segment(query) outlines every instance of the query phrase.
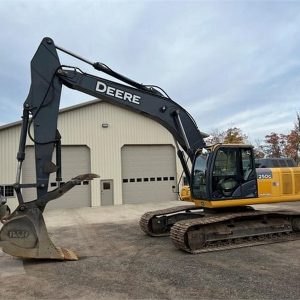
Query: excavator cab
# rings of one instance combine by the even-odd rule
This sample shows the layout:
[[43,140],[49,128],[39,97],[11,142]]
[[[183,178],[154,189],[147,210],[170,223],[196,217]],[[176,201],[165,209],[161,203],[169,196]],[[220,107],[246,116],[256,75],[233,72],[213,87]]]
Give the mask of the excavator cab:
[[255,165],[254,160],[253,147],[249,145],[225,145],[217,144],[215,146],[204,148],[198,152],[195,158],[192,171],[191,186],[192,197],[195,199],[214,201],[230,199],[238,199],[253,198],[258,196],[257,189],[257,183]]

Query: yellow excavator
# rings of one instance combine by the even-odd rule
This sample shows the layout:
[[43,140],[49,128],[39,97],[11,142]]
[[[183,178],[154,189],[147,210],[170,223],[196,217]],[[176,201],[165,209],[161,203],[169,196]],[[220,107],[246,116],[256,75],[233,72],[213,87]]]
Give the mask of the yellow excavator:
[[[46,37],[41,42],[31,62],[31,85],[28,97],[24,103],[19,148],[17,156],[18,164],[16,179],[14,186],[19,205],[11,214],[5,201],[1,201],[0,218],[3,224],[0,233],[0,245],[4,252],[17,257],[38,259],[77,260],[77,256],[73,251],[54,246],[48,234],[43,216],[43,212],[48,202],[57,199],[66,192],[83,181],[98,178],[96,174],[81,174],[66,182],[62,182],[61,173],[61,136],[57,128],[57,122],[62,85],[96,97],[113,104],[146,116],[158,122],[172,134],[176,143],[178,156],[181,162],[189,188],[184,188],[181,193],[182,199],[195,204],[145,213],[140,220],[141,229],[148,234],[154,236],[171,235],[172,240],[178,248],[191,253],[197,253],[292,240],[300,238],[300,214],[292,211],[266,211],[254,210],[250,205],[300,200],[300,168],[272,169],[256,169],[252,145],[221,145],[207,146],[204,141],[204,135],[198,128],[194,120],[186,110],[173,100],[159,86],[143,85],[116,72],[103,63],[90,61],[55,44],[51,38]],[[60,63],[57,51],[62,51],[127,84],[126,85],[88,74],[76,67],[66,66]],[[35,150],[36,182],[29,184],[20,183],[22,167],[25,156],[25,148],[27,136],[33,141]],[[27,188],[36,188],[37,199],[24,199],[22,190]],[[56,172],[57,188],[49,192],[49,175]],[[56,166],[52,161],[52,154],[56,148]],[[192,170],[188,167],[187,156],[192,162]]]
[[190,253],[198,253],[230,249],[300,239],[300,213],[291,211],[269,211],[255,210],[249,205],[300,201],[300,167],[295,166],[276,168],[255,168],[255,162],[253,156],[252,145],[242,145],[217,144],[209,147],[205,147],[197,151],[192,169],[191,184],[182,188],[180,194],[181,200],[194,203],[194,205],[178,207],[145,213],[140,220],[140,225],[144,232],[153,236],[161,236],[170,235],[176,247]]

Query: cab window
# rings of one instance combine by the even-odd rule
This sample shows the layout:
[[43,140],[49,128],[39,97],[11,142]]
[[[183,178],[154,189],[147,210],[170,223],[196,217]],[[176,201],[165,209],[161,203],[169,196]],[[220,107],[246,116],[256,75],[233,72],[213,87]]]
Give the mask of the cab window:
[[234,148],[220,148],[217,153],[214,164],[212,175],[212,198],[219,199],[226,197],[231,197],[233,193],[239,184],[239,178],[238,174],[239,172],[238,153],[238,149]]
[[237,173],[237,153],[236,149],[228,148],[223,148],[225,149],[220,149],[217,154],[213,171],[213,175],[216,176],[227,176],[236,175]]
[[207,195],[206,190],[206,174],[207,164],[208,154],[202,154],[198,155],[194,163],[193,171],[192,176],[192,194],[194,198],[199,199],[206,199]]
[[246,181],[248,180],[251,173],[254,168],[253,163],[251,150],[249,149],[241,149],[242,163],[243,173],[243,177],[244,181]]

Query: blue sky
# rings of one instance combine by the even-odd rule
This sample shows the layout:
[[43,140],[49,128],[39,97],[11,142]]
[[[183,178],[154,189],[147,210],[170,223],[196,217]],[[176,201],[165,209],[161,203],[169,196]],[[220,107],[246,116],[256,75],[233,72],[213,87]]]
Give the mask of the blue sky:
[[[75,52],[93,61],[102,61],[117,71],[144,84],[156,84],[165,89],[171,97],[190,112],[202,131],[210,132],[216,129],[224,130],[231,126],[238,126],[248,135],[251,142],[262,138],[271,131],[286,133],[293,127],[297,111],[300,111],[300,2],[275,1],[96,1],[32,1],[0,0],[1,39],[0,56],[0,125],[19,120],[23,103],[28,94],[30,82],[30,61],[44,35],[52,37],[57,44]],[[86,95],[64,88],[62,96],[61,108],[93,99]],[[100,75],[90,67],[61,53],[61,63],[80,67],[90,73]]]

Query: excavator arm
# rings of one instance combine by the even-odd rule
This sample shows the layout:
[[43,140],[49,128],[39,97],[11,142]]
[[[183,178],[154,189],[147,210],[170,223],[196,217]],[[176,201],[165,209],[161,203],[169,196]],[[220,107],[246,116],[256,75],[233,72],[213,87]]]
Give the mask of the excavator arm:
[[[37,201],[42,209],[45,205],[45,200],[42,204],[40,199],[45,197],[48,192],[49,174],[57,171],[57,181],[61,181],[61,170],[60,157],[56,158],[57,165],[52,164],[52,154],[55,146],[59,157],[61,137],[57,129],[57,122],[62,85],[99,98],[114,105],[120,106],[146,116],[156,121],[170,131],[174,138],[193,161],[196,150],[204,146],[203,135],[199,130],[195,122],[188,112],[178,104],[153,87],[142,85],[112,70],[105,65],[98,62],[92,63],[54,44],[53,40],[49,38],[44,38],[33,58],[31,64],[31,85],[29,94],[24,104],[23,113],[23,118],[19,149],[17,157],[19,164],[17,172],[17,178],[15,186],[20,204],[24,203],[20,189],[34,186],[37,190]],[[63,51],[89,63],[96,69],[106,73],[133,86],[121,84],[99,77],[88,74],[75,67],[67,67],[60,64],[57,49]],[[27,134],[35,144],[36,184],[20,184],[20,178],[22,163],[25,158],[25,149]],[[190,173],[180,149],[178,153],[188,180],[190,179]]]
[[[112,70],[100,62],[93,63],[73,53],[55,45],[52,39],[44,37],[31,62],[31,85],[29,94],[24,104],[19,147],[17,156],[18,164],[16,182],[14,186],[18,199],[19,205],[14,212],[2,220],[4,224],[0,232],[0,244],[5,252],[14,256],[25,258],[54,259],[63,260],[76,260],[77,256],[72,251],[54,246],[48,235],[42,214],[48,202],[57,198],[84,180],[91,180],[98,176],[94,174],[87,174],[79,175],[64,184],[59,184],[57,189],[48,192],[49,177],[51,173],[56,172],[56,181],[61,182],[61,137],[57,127],[57,123],[62,85],[102,99],[112,104],[117,105],[144,115],[158,122],[170,132],[183,150],[178,149],[178,154],[188,181],[190,181],[190,172],[183,151],[193,160],[197,149],[204,147],[203,135],[199,130],[195,122],[188,112],[158,89],[151,86],[142,85]],[[57,49],[86,62],[98,70],[126,83],[127,85],[121,84],[88,74],[75,67],[63,66],[59,60]],[[25,158],[25,149],[27,136],[34,142],[36,173],[36,182],[27,184],[20,183],[22,164]],[[22,188],[36,188],[37,194],[37,199],[23,199]],[[56,166],[52,161],[54,146],[56,150]]]
[[[35,150],[38,198],[47,193],[49,174],[55,167],[51,163],[53,149],[60,141],[60,135],[57,129],[57,122],[62,85],[96,97],[108,102],[142,114],[156,121],[169,130],[176,140],[192,161],[196,150],[204,146],[203,135],[199,130],[195,122],[188,112],[178,104],[154,88],[140,84],[112,70],[105,65],[98,62],[92,63],[60,47],[56,46],[50,38],[44,38],[31,62],[31,86],[29,94],[24,104],[23,119],[19,150],[17,158],[20,163],[25,159],[25,148],[27,132],[35,145]],[[61,65],[56,49],[66,52],[93,65],[95,69],[106,73],[133,86],[121,84],[85,73],[74,67],[65,67]],[[190,176],[188,168],[184,166],[188,181]],[[183,164],[185,164],[181,152],[179,156]],[[34,132],[34,139],[31,134],[32,128]],[[29,122],[29,114],[33,116]],[[19,176],[16,181],[19,182]]]

